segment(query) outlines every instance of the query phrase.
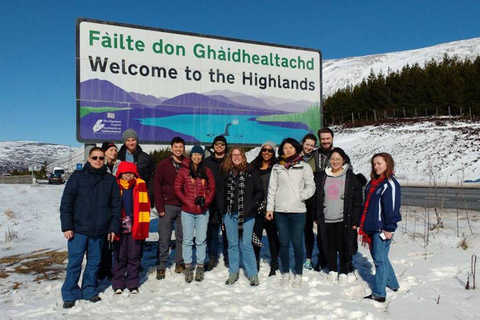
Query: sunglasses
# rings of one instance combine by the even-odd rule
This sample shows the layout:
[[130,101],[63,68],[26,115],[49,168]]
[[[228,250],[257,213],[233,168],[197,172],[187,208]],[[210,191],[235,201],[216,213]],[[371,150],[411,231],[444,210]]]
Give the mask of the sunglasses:
[[273,154],[274,152],[274,150],[273,149],[263,148],[262,147],[261,152],[267,152]]
[[213,145],[218,146],[225,146],[226,144],[222,142],[217,142]]
[[103,161],[105,160],[105,157],[103,156],[94,156],[90,158],[93,160],[96,161],[98,160]]

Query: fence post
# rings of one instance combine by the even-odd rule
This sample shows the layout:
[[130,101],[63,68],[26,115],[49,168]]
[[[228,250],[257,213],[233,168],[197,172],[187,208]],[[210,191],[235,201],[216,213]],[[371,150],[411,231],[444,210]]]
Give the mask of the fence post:
[[354,122],[354,113],[352,111],[352,125]]
[[374,117],[375,123],[377,121],[376,112],[375,108],[374,110]]
[[406,118],[406,114],[404,106],[403,108],[403,112],[404,118]]
[[449,105],[448,107],[448,114],[450,118],[451,116],[451,110]]

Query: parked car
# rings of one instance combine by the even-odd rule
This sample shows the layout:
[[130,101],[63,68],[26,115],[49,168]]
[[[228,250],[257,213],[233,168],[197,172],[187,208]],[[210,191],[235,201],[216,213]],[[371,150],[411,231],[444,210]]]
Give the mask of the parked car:
[[48,183],[51,184],[63,184],[65,183],[65,179],[63,178],[61,174],[56,174],[52,173],[49,177],[48,179]]

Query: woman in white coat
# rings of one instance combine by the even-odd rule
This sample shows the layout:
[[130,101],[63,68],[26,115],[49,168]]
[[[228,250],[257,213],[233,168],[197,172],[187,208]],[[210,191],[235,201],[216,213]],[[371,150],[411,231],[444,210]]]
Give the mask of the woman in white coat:
[[306,217],[306,208],[305,201],[311,197],[315,191],[315,186],[313,174],[311,167],[303,161],[303,157],[301,155],[302,147],[298,141],[292,138],[286,138],[282,142],[279,148],[279,162],[273,166],[270,178],[267,200],[267,208],[266,217],[269,221],[275,216],[276,225],[278,230],[280,243],[281,277],[281,285],[285,285],[289,280],[289,253],[290,241],[293,245],[295,259],[293,287],[300,287],[302,283],[302,276],[304,257],[303,240]]

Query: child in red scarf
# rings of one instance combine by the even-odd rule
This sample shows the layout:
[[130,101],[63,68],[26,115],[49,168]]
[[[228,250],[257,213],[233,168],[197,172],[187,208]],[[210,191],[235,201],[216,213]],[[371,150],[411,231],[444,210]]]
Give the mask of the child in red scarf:
[[145,181],[139,178],[136,165],[126,161],[120,163],[116,176],[122,199],[122,223],[119,237],[117,237],[114,250],[115,255],[113,266],[112,286],[116,294],[122,294],[123,290],[127,287],[132,294],[137,294],[140,283],[139,274],[143,241],[148,237],[150,216],[150,202]]

